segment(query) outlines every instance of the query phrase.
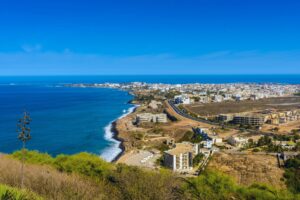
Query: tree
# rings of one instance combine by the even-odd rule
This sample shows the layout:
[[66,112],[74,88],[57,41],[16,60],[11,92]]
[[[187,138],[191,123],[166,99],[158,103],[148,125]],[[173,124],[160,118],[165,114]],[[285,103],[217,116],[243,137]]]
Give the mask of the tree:
[[17,127],[18,139],[22,141],[22,154],[21,171],[21,188],[23,188],[24,178],[24,166],[26,150],[25,151],[26,142],[30,140],[31,138],[31,133],[30,135],[31,130],[29,126],[31,121],[31,119],[29,113],[25,111],[23,115],[23,117],[18,120]]

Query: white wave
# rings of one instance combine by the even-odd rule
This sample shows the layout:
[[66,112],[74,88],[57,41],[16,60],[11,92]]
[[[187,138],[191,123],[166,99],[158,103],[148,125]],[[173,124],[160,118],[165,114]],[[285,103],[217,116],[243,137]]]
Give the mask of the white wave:
[[[122,150],[120,147],[121,142],[113,138],[115,133],[112,130],[112,123],[115,121],[112,121],[104,128],[105,132],[104,139],[110,142],[111,142],[111,146],[103,150],[103,151],[100,156],[105,160],[109,162],[113,161],[122,151]],[[120,116],[117,120],[127,116],[128,115],[134,111],[139,105],[135,105],[127,110],[127,112]]]

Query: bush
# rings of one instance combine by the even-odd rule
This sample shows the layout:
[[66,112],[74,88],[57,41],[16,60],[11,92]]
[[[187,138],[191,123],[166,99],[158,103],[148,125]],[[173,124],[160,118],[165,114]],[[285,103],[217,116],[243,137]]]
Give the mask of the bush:
[[[110,163],[103,161],[99,156],[83,152],[78,154],[70,155],[65,155],[61,154],[54,158],[49,155],[50,154],[40,153],[37,151],[30,151],[26,150],[25,162],[35,164],[50,165],[60,171],[70,173],[75,173],[91,177],[97,177],[99,178],[104,176],[109,173],[112,167]],[[21,160],[22,156],[22,151],[17,151],[12,154],[12,157]]]
[[289,190],[295,193],[300,193],[300,153],[298,156],[292,159],[288,159],[285,164],[285,171],[284,176],[286,179],[286,183],[288,187]]
[[194,143],[200,143],[203,139],[201,135],[199,134],[197,134],[191,131],[187,131],[184,135],[179,141],[179,142],[188,141]]
[[202,159],[203,159],[204,155],[204,154],[201,153],[197,155],[193,158],[193,165],[194,167],[198,166]]
[[109,173],[111,169],[111,164],[106,162],[99,157],[99,156],[87,153],[78,153],[80,154],[70,155],[60,155],[55,158],[54,166],[60,171],[62,172],[75,173],[80,174],[91,177],[96,177],[98,178],[103,177]]
[[[55,159],[48,154],[46,153],[41,153],[37,151],[31,151],[25,150],[25,162],[33,164],[53,164],[53,163]],[[22,159],[22,151],[16,151],[11,155],[12,157],[17,159],[20,160]]]
[[7,185],[1,185],[0,183],[0,199],[3,200],[42,200],[42,198],[35,194],[26,190],[22,190],[6,186]]
[[237,196],[235,193],[235,188],[236,186],[233,180],[227,176],[224,175],[218,172],[212,171],[207,171],[195,178],[193,178],[187,179],[185,184],[184,184],[182,189],[184,194],[187,199],[194,199],[203,200],[212,199],[216,200],[221,199],[233,199]]
[[[101,199],[108,196],[112,199],[168,199],[201,199],[205,200],[210,199],[218,200],[229,199],[239,199],[243,200],[262,199],[299,199],[299,195],[291,193],[287,190],[279,190],[265,185],[257,184],[248,187],[237,185],[235,181],[230,177],[219,172],[207,170],[197,177],[189,178],[184,178],[175,176],[168,170],[155,171],[145,170],[140,168],[127,166],[122,164],[114,165],[101,160],[98,156],[86,153],[81,153],[73,155],[60,155],[55,158],[50,158],[43,154],[37,156],[38,152],[29,152],[28,155],[35,155],[27,157],[26,162],[43,163],[47,163],[60,171],[54,170],[46,166],[30,165],[26,165],[26,171],[25,186],[29,189],[46,198],[53,199]],[[0,168],[0,181],[13,186],[18,186],[19,178],[15,176],[20,168],[17,160],[8,165],[2,164],[2,168]],[[291,160],[286,163],[287,170],[286,174],[288,187],[294,189],[290,190],[296,193],[299,188],[299,172],[292,171],[299,167],[298,161]],[[15,153],[15,158],[19,158],[18,153]],[[67,172],[72,174],[59,173],[60,172]]]
[[276,189],[266,185],[260,184],[254,184],[248,187],[241,187],[237,189],[237,193],[238,193],[241,199],[252,200],[252,199],[267,200],[287,199],[294,199],[294,196],[286,191],[276,190]]
[[264,185],[260,184],[254,184],[248,187],[244,186],[237,185],[235,181],[230,177],[219,172],[213,171],[208,171],[195,178],[187,179],[184,185],[183,190],[186,199],[204,200],[211,199],[217,200],[230,199],[255,200],[255,199],[259,200],[292,199],[298,199],[299,196],[294,195],[286,190],[278,190],[269,186]]

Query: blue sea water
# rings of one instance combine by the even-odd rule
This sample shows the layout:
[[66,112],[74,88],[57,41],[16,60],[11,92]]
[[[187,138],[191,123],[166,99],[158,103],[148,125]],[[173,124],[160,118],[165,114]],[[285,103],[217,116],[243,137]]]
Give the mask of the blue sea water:
[[32,119],[31,127],[32,131],[32,140],[28,142],[28,148],[37,150],[55,155],[62,153],[69,154],[85,151],[100,155],[110,162],[121,150],[118,148],[119,142],[113,139],[110,130],[110,123],[128,111],[133,106],[127,103],[133,97],[126,92],[112,89],[96,88],[73,88],[61,87],[65,83],[93,83],[116,82],[120,83],[138,81],[152,83],[234,83],[238,82],[261,83],[281,83],[300,84],[300,75],[181,75],[171,76],[161,75],[159,76],[67,76],[48,77],[44,76],[38,77],[0,77],[0,152],[10,153],[20,148],[22,144],[17,140],[16,125],[17,121],[21,116],[24,109],[30,112]]
[[112,160],[121,151],[118,147],[119,143],[111,138],[111,134],[110,129],[104,129],[115,119],[131,107],[127,102],[132,99],[132,96],[123,91],[108,89],[78,88],[54,87],[39,85],[29,85],[3,86],[0,86],[0,152],[4,152],[9,153],[21,147],[21,143],[17,140],[16,125],[17,121],[21,116],[24,109],[30,112],[32,120],[31,126],[32,132],[32,139],[28,143],[28,148],[37,150],[55,155],[62,153],[71,154],[83,151],[90,152],[101,155],[107,160]]

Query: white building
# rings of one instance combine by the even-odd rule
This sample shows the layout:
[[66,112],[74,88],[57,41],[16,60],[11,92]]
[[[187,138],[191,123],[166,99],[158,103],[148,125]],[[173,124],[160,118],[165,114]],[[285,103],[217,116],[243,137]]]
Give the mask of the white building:
[[228,141],[228,143],[232,145],[240,148],[241,147],[242,147],[248,143],[247,139],[240,137],[231,136],[227,141]]
[[176,104],[190,104],[191,102],[191,101],[188,95],[184,94],[180,95],[176,95],[174,98],[174,100]]
[[164,164],[165,166],[170,168],[174,171],[184,172],[185,171],[189,171],[193,169],[193,162],[192,164],[193,158],[194,146],[190,143],[178,143],[175,148],[169,150],[164,152]]

